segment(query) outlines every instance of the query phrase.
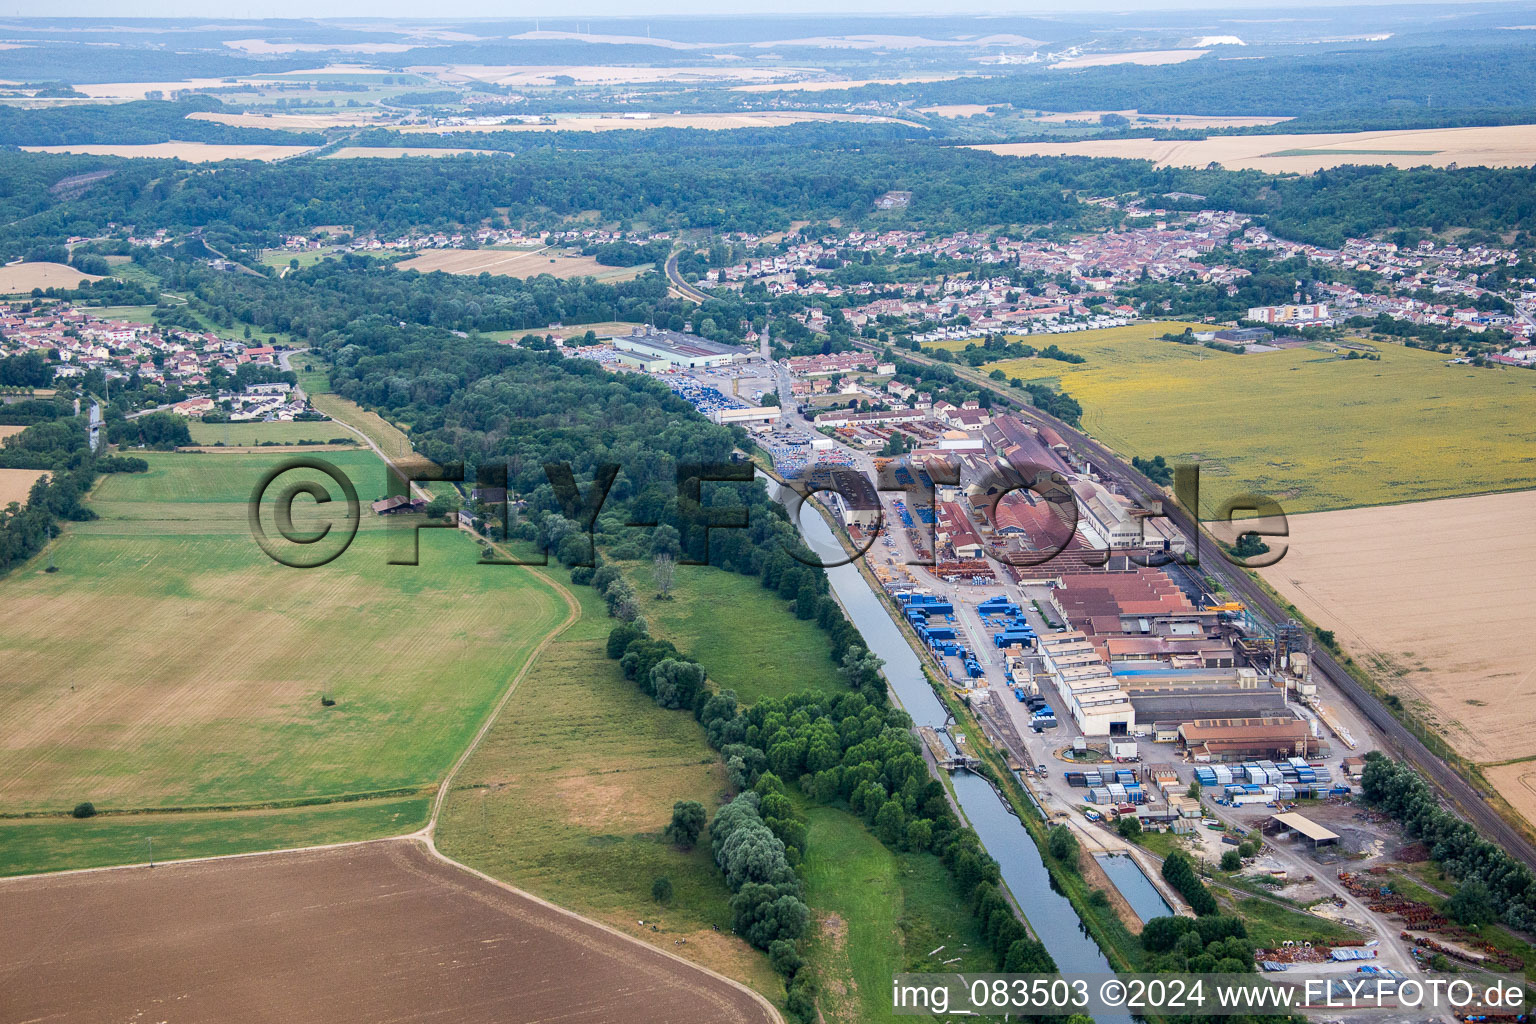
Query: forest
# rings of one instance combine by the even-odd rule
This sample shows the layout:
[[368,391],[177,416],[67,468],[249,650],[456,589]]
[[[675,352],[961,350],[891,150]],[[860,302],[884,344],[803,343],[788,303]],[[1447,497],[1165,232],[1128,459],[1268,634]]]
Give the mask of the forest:
[[[229,163],[214,169],[163,161],[0,153],[0,254],[13,258],[45,241],[103,235],[111,224],[153,225],[177,233],[197,230],[222,251],[278,243],[283,235],[333,223],[387,235],[501,221],[528,229],[554,228],[586,210],[622,228],[764,232],[786,229],[795,220],[839,221],[846,227],[952,230],[1088,230],[1110,223],[1109,214],[1077,197],[1182,192],[1206,197],[1205,205],[1248,213],[1279,236],[1326,245],[1380,230],[1459,227],[1490,231],[1528,231],[1536,214],[1536,169],[1340,167],[1306,176],[1153,167],[1145,161],[1009,157],[911,140],[808,147],[794,140],[822,135],[783,129],[768,143],[748,129],[686,140],[687,160],[665,143],[688,132],[658,129],[621,135],[645,136],[656,148],[628,152],[534,147],[507,161],[468,156],[380,161],[300,158],[279,164]],[[877,212],[872,202],[892,188],[914,192],[909,208]],[[98,169],[112,173],[54,193],[54,185]]]
[[1462,894],[1472,886],[1472,895],[1487,908],[1486,920],[1464,922],[1477,925],[1498,918],[1519,931],[1529,931],[1536,926],[1536,877],[1528,867],[1482,836],[1473,827],[1442,807],[1430,784],[1406,762],[1394,760],[1375,750],[1367,754],[1362,784],[1364,795],[1372,804],[1401,822],[1410,836],[1422,842],[1429,849],[1432,860],[1461,883],[1452,900],[1453,910],[1459,896],[1465,904],[1473,901]]
[[892,85],[871,85],[849,90],[818,93],[817,100],[825,104],[912,102],[914,106],[973,104],[1051,111],[1116,110],[1127,108],[1130,96],[1141,113],[1275,116],[1346,112],[1368,119],[1380,112],[1404,108],[1536,108],[1536,66],[1531,45],[1518,39],[1500,39],[1477,46],[1425,46],[1384,49],[1351,49],[1244,60],[1222,60],[1214,53],[1193,61],[1159,66],[1124,64],[1065,71],[1043,69],[991,77]]
[[326,141],[323,135],[237,127],[201,119],[188,119],[188,113],[220,111],[224,105],[214,97],[196,96],[174,101],[143,100],[117,104],[72,106],[32,109],[0,105],[0,146],[43,146],[81,144],[142,145],[175,140],[219,144],[297,145],[319,146]]

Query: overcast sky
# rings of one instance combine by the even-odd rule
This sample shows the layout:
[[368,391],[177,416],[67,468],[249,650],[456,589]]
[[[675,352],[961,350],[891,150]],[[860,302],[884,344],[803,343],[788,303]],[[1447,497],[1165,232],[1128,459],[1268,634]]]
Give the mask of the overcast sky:
[[[874,14],[999,14],[1048,15],[1055,12],[1183,10],[1285,9],[1296,5],[1277,0],[1154,0],[1144,3],[1128,3],[1124,0],[960,0],[952,5],[933,0],[778,0],[766,5],[759,0],[571,0],[555,5],[531,0],[444,0],[425,6],[417,0],[233,0],[213,5],[204,0],[54,0],[46,5],[0,0],[0,10],[13,17],[30,15],[109,17],[309,18],[322,17],[426,18],[523,17],[730,15],[861,13]],[[1373,0],[1331,0],[1328,6],[1363,4]],[[1395,2],[1442,3],[1446,0],[1391,0]],[[1304,6],[1321,5],[1309,0]]]

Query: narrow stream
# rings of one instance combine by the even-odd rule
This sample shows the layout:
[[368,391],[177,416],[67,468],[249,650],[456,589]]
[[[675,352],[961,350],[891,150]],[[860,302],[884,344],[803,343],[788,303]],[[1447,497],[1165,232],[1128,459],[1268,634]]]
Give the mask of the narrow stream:
[[[1063,973],[1112,973],[1112,968],[1066,898],[1055,890],[1032,837],[987,780],[963,770],[952,777],[954,791],[965,814],[989,853],[999,864],[1002,877],[1027,916],[1032,931],[1042,940]],[[919,660],[878,596],[854,564],[827,569],[831,586],[872,651],[885,661],[884,672],[901,704],[917,725],[942,726],[948,715],[924,675]],[[807,545],[829,563],[847,558],[836,536],[818,513],[803,515],[797,525]],[[1100,1024],[1129,1024],[1129,1015],[1100,1015]],[[782,501],[780,488],[769,478],[769,494]]]

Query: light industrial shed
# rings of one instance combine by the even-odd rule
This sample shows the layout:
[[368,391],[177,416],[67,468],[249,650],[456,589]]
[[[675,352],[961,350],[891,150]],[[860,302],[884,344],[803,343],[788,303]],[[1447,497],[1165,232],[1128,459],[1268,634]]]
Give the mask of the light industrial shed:
[[1286,812],[1272,816],[1270,828],[1265,831],[1288,831],[1293,832],[1307,840],[1314,849],[1323,845],[1330,845],[1339,841],[1339,835],[1298,813]]

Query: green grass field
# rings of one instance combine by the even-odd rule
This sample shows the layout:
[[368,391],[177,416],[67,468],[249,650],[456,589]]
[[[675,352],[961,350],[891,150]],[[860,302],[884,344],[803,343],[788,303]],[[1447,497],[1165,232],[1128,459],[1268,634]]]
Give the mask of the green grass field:
[[[636,689],[604,654],[604,641],[613,623],[591,587],[573,587],[584,614],[544,652],[458,778],[440,819],[437,843],[445,853],[481,870],[744,981],[771,998],[781,1001],[784,988],[763,957],[730,933],[729,891],[710,857],[707,841],[689,852],[678,851],[660,836],[676,800],[698,800],[713,814],[726,790],[723,766],[691,715],[660,708]],[[652,881],[667,876],[676,890],[672,904],[662,908],[650,899]]]
[[336,254],[328,251],[297,251],[278,249],[264,252],[258,260],[261,264],[281,270],[292,266],[295,260],[300,268],[306,268]]
[[335,421],[205,423],[194,419],[189,425],[193,443],[202,446],[221,445],[235,447],[268,444],[294,444],[313,441],[326,442],[338,438],[345,438],[354,443],[361,444],[354,434]]
[[[704,566],[676,566],[672,601],[657,600],[651,563],[636,563],[624,565],[653,635],[672,641],[678,648],[696,658],[720,687],[734,689],[746,704],[807,689],[831,692],[846,688],[830,655],[827,636],[814,622],[795,619],[790,604],[760,586],[757,579]],[[722,613],[738,626],[722,628]]]
[[1202,468],[1202,511],[1209,516],[1226,497],[1247,491],[1268,494],[1291,513],[1407,501],[1536,486],[1536,373],[1446,365],[1444,356],[1385,343],[1371,343],[1381,360],[1347,360],[1327,344],[1239,356],[1161,340],[1159,334],[1183,330],[1183,323],[1146,323],[1128,327],[1051,337],[1062,349],[1084,355],[1087,361],[1076,365],[1036,358],[983,365],[1023,379],[1056,381],[1084,406],[1083,427],[1126,457],[1163,455],[1170,461],[1198,461]]
[[394,836],[412,832],[426,823],[430,808],[430,798],[423,796],[247,812],[103,816],[87,819],[0,819],[0,876],[147,862],[152,851],[155,862]]
[[[420,566],[390,565],[410,541],[363,508],[362,526],[352,547],[328,565],[303,571],[268,560],[249,535],[245,503],[259,475],[279,460],[267,455],[152,454],[150,473],[106,476],[92,495],[97,521],[72,525],[53,549],[58,572],[46,574],[41,556],[0,582],[0,736],[0,812],[65,811],[84,799],[104,810],[177,807],[210,808],[418,789],[434,784],[462,749],[537,642],[567,614],[563,600],[525,569],[477,565],[478,549],[457,530],[422,531]],[[383,491],[384,469],[372,452],[327,452],[325,457],[352,477],[365,503]],[[294,526],[306,532],[321,518],[301,510],[310,500],[300,497]]]
[[[1244,897],[1235,899],[1235,906],[1248,931],[1250,940],[1256,948],[1274,948],[1286,941],[1326,943],[1332,940],[1357,939],[1360,933],[1343,925],[1300,910],[1294,910],[1259,897]],[[1223,896],[1233,895],[1223,892]]]
[[[906,970],[988,971],[996,964],[940,861],[932,855],[897,854],[887,849],[850,813],[826,806],[802,806],[809,828],[803,874],[814,923],[813,937],[806,945],[806,956],[815,971],[821,992],[819,1007],[828,1022],[897,1021],[891,1001],[891,977]],[[943,967],[944,962],[959,957],[962,962]],[[930,958],[927,954],[942,945],[942,952]]]

